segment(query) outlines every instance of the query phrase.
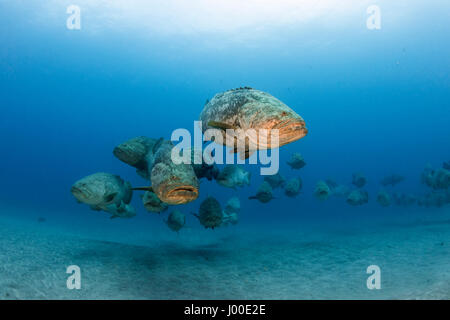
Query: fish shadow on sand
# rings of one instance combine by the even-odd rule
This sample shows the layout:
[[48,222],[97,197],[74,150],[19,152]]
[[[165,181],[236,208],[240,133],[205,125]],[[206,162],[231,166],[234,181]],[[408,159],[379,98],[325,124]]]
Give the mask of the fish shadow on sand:
[[77,250],[71,250],[70,257],[73,261],[81,261],[85,263],[96,263],[98,262],[105,265],[112,264],[117,265],[128,264],[130,261],[142,263],[149,268],[154,268],[158,263],[157,255],[160,254],[159,250],[154,250],[150,247],[105,241],[87,241],[83,246]]
[[223,246],[223,243],[219,242],[215,242],[213,243],[204,244],[198,245],[194,245],[190,246],[176,243],[168,243],[162,244],[159,248],[164,254],[168,258],[175,260],[199,260],[214,261],[223,259],[223,258],[232,254],[232,249]]

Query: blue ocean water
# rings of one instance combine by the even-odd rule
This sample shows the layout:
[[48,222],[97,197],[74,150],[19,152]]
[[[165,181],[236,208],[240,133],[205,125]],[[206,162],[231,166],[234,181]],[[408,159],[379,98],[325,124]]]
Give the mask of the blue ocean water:
[[[133,169],[114,158],[112,151],[115,146],[135,136],[162,137],[169,139],[173,130],[183,127],[192,131],[206,100],[218,93],[237,87],[248,86],[270,93],[288,105],[304,118],[309,131],[307,137],[280,148],[280,173],[288,177],[299,176],[303,181],[302,193],[297,198],[286,198],[280,190],[274,191],[276,199],[266,204],[248,200],[262,181],[258,166],[246,165],[245,169],[252,173],[251,185],[236,191],[208,181],[201,182],[199,199],[180,208],[188,217],[189,233],[202,228],[189,213],[197,211],[201,201],[211,194],[223,203],[236,194],[242,203],[240,226],[261,226],[261,234],[276,225],[279,231],[302,227],[340,224],[358,229],[358,223],[397,215],[400,221],[414,214],[414,219],[444,219],[448,217],[449,205],[440,208],[396,207],[383,208],[375,201],[382,177],[393,173],[404,175],[405,181],[388,190],[422,195],[430,190],[420,182],[420,175],[427,163],[437,168],[450,159],[450,81],[449,4],[444,1],[347,1],[232,1],[165,1],[23,1],[1,0],[0,5],[0,135],[1,139],[0,200],[6,207],[23,208],[23,217],[33,219],[39,216],[69,227],[79,222],[100,229],[111,224],[108,215],[78,204],[70,193],[70,187],[77,180],[94,172],[110,172],[119,175],[136,186],[147,184]],[[333,198],[325,202],[318,201],[313,194],[316,181],[332,178],[340,183],[350,185],[353,172],[364,172],[368,181],[369,203],[359,207],[351,207],[342,199]],[[122,224],[128,233],[148,227],[150,235],[156,228],[167,229],[158,216],[147,213],[137,193],[131,202],[139,214],[133,219],[113,219],[116,226]],[[81,7],[81,30],[67,29],[67,7],[73,4]],[[371,30],[366,26],[369,5],[380,7],[381,29]],[[292,170],[286,163],[293,152],[301,152],[307,164],[302,170]],[[2,216],[14,219],[14,211],[2,210]]]

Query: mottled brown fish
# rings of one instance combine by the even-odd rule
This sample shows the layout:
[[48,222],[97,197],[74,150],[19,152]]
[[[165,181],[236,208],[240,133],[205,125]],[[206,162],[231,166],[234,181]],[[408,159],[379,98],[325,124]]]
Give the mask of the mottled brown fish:
[[326,182],[321,180],[322,181],[317,182],[314,192],[314,194],[319,200],[323,201],[328,199],[331,193],[331,191],[329,187]]
[[294,153],[291,155],[291,159],[286,163],[293,169],[299,169],[303,168],[306,164],[303,157],[300,153]]
[[184,214],[178,210],[174,210],[174,211],[170,213],[166,221],[165,221],[169,228],[173,231],[178,232],[185,225],[186,219]]
[[71,192],[78,202],[87,204],[94,210],[98,211],[102,210],[111,214],[112,218],[117,217],[122,217],[127,218],[136,215],[134,208],[129,205],[132,197],[132,191],[131,184],[116,175],[100,172],[85,177],[75,182],[71,188]]
[[171,152],[174,145],[168,140],[162,142],[155,154],[154,159],[149,165],[150,178],[151,182],[151,187],[145,187],[133,188],[133,190],[148,190],[154,192],[160,200],[168,204],[173,205],[184,204],[197,199],[199,192],[199,185],[198,180],[192,167],[190,164],[175,164],[171,158]]
[[[254,147],[251,149],[269,149],[287,144],[302,138],[308,133],[304,119],[290,108],[275,97],[265,92],[246,87],[217,94],[209,101],[205,105],[200,117],[203,132],[213,128],[222,130],[223,136],[223,144],[233,148],[232,152],[239,152],[241,159],[248,158],[254,150],[249,150],[249,145]],[[271,130],[275,129],[279,129],[279,141],[278,145],[274,145],[269,137],[266,142],[254,137],[249,137],[249,141],[245,143],[245,137],[241,132],[232,137],[225,137],[226,129],[243,130],[254,129],[258,138],[261,129]],[[245,146],[245,149],[237,149],[240,145]]]
[[272,191],[272,187],[270,185],[267,181],[264,181],[260,186],[257,191],[256,195],[252,196],[251,196],[247,199],[254,199],[258,200],[263,203],[267,203],[273,199],[274,199]]
[[199,209],[199,213],[193,215],[198,218],[200,223],[206,228],[210,228],[213,229],[220,226],[223,221],[223,211],[219,202],[215,198],[208,196],[201,204]]
[[391,204],[391,198],[389,194],[384,190],[380,190],[377,195],[377,201],[381,206],[386,207],[390,206]]
[[286,183],[286,179],[279,173],[274,174],[276,175],[268,175],[264,177],[264,181],[268,182],[272,189],[280,188],[284,188]]
[[168,204],[165,203],[160,200],[154,192],[148,191],[147,190],[142,197],[142,199],[145,209],[150,212],[160,213],[166,211],[168,208]]
[[387,186],[389,185],[394,186],[399,183],[403,181],[405,179],[403,176],[395,174],[393,174],[383,178],[380,182],[383,186]]
[[225,187],[232,188],[236,190],[236,187],[242,187],[246,185],[250,185],[250,180],[251,176],[250,172],[244,170],[241,166],[235,165],[226,165],[224,169],[217,175],[216,181],[221,185]]
[[150,180],[150,173],[149,169],[153,164],[155,154],[157,150],[163,141],[163,138],[158,139],[154,139],[143,136],[139,136],[131,139],[125,142],[120,144],[114,148],[113,153],[117,158],[123,162],[135,167],[137,172],[141,177],[145,179]]
[[149,151],[151,151],[157,141],[158,140],[153,139],[143,136],[139,136],[126,141],[120,144],[114,148],[113,153],[118,159],[134,167],[142,169],[146,169],[146,157]]
[[285,195],[289,197],[295,197],[299,194],[302,187],[302,182],[301,178],[297,177],[299,178],[292,178],[288,180],[285,186]]

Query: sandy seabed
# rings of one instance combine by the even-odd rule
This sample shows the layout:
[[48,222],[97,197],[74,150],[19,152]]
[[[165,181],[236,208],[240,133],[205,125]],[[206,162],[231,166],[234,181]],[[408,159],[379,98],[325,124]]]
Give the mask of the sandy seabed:
[[[110,232],[101,232],[106,226],[96,229],[74,224],[64,227],[50,221],[40,223],[30,218],[13,219],[11,209],[0,210],[0,299],[450,299],[450,214],[446,213],[435,219],[404,223],[381,223],[375,227],[314,231],[292,227],[281,228],[253,227],[243,225],[211,232],[197,226],[185,229],[178,235],[166,230],[147,232],[120,227],[115,220],[106,222],[114,226]],[[380,266],[382,287],[379,291],[366,289],[367,267],[374,264]],[[81,269],[81,290],[69,290],[66,286],[68,265],[78,265]]]

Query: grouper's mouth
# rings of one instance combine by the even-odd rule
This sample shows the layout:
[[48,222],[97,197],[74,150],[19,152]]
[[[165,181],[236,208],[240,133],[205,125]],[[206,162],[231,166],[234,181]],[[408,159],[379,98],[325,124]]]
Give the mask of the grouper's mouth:
[[[280,147],[287,144],[300,139],[307,135],[308,131],[303,120],[304,119],[296,119],[290,118],[278,122],[269,129],[267,133],[268,134],[267,138],[263,139],[259,137],[257,145],[259,149],[270,149]],[[276,129],[278,132],[278,143],[274,138]]]
[[304,120],[299,120],[293,119],[285,122],[278,128],[279,132],[279,146],[282,146],[302,138],[308,134],[308,128],[307,130]]
[[88,201],[89,197],[89,194],[85,194],[89,192],[83,191],[77,187],[73,186],[71,188],[71,192],[76,199],[80,201],[84,202]]
[[198,188],[191,185],[184,185],[172,187],[168,186],[161,192],[160,199],[164,202],[173,205],[185,204],[194,200],[198,197],[199,193]]
[[[256,130],[256,134],[249,134],[247,135],[241,132],[241,134],[227,139],[227,145],[235,148],[237,140],[238,146],[245,146],[246,150],[258,150],[277,148],[302,138],[307,135],[308,131],[305,125],[305,121],[302,119],[290,118],[285,120],[279,121],[269,129],[263,129],[266,131]],[[278,132],[278,143],[274,138],[276,129]]]

